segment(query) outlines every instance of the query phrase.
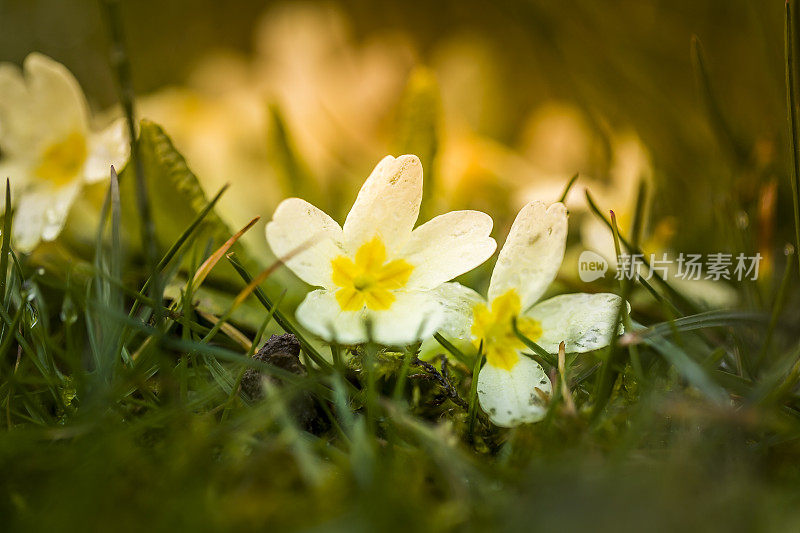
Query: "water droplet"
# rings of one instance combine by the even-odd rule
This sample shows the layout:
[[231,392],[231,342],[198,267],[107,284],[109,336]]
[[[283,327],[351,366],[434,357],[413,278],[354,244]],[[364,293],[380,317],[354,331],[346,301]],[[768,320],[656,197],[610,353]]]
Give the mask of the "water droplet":
[[742,211],[739,211],[736,216],[736,224],[737,228],[743,230],[749,227],[749,218],[746,212]]
[[30,328],[32,329],[38,324],[39,318],[38,314],[33,306],[26,306],[28,315],[29,315],[29,320],[28,320]]
[[60,317],[62,321],[65,325],[70,325],[74,324],[77,320],[78,316],[77,310],[71,297],[68,295],[63,299],[62,307],[60,313]]

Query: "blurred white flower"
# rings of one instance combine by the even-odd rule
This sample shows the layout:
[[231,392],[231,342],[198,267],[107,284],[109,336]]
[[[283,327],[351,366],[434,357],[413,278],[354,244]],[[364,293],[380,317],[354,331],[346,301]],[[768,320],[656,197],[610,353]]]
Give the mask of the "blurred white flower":
[[[230,187],[219,203],[219,214],[234,227],[245,224],[255,213],[272,211],[280,199],[296,193],[296,185],[282,168],[281,154],[275,154],[276,139],[282,137],[271,117],[271,108],[283,119],[286,138],[307,183],[299,184],[317,194],[317,199],[336,203],[340,195],[358,187],[350,178],[352,169],[370,169],[374,162],[390,149],[392,117],[414,59],[409,45],[403,39],[383,33],[356,41],[344,16],[337,8],[300,1],[270,7],[256,26],[254,37],[255,53],[253,57],[218,51],[203,58],[193,69],[185,86],[166,88],[140,99],[140,114],[162,125],[203,185],[210,192],[229,182]],[[249,234],[244,239],[250,247],[263,246],[264,242],[254,243]]]
[[[652,192],[654,182],[652,161],[649,152],[637,135],[629,132],[612,137],[612,161],[607,184],[591,180],[582,187],[574,187],[582,194],[587,187],[601,210],[614,210],[618,226],[623,234],[630,236],[636,205],[639,182],[644,181]],[[731,285],[722,281],[683,279],[677,276],[675,254],[671,246],[677,230],[677,219],[672,216],[666,216],[653,220],[645,230],[644,237],[639,247],[648,260],[670,261],[667,279],[671,286],[693,302],[704,307],[714,308],[733,307],[738,301],[737,292]],[[613,269],[617,269],[617,257],[612,232],[605,223],[592,213],[586,213],[580,226],[582,247],[600,253]]]
[[297,318],[304,327],[327,340],[347,344],[357,344],[372,339],[385,345],[400,345],[410,343],[432,334],[441,324],[447,302],[438,289],[445,282],[478,266],[493,254],[497,244],[490,236],[493,219],[484,213],[475,211],[454,211],[436,217],[415,229],[422,196],[422,166],[417,156],[405,155],[397,158],[388,155],[375,168],[362,187],[342,227],[326,214],[306,201],[296,198],[285,200],[279,205],[266,229],[267,240],[276,257],[286,257],[310,241],[308,248],[286,259],[286,266],[307,283],[323,288],[310,292],[297,310]]
[[[140,99],[139,106],[141,115],[163,126],[178,150],[186,159],[189,167],[194,172],[205,189],[212,194],[228,182],[230,187],[220,200],[218,212],[231,226],[242,226],[256,214],[271,209],[286,193],[272,171],[267,157],[268,125],[266,104],[252,91],[243,86],[220,92],[198,86],[167,88]],[[228,71],[219,60],[214,60],[219,76],[226,77]],[[260,192],[256,195],[252,194],[254,189]]]
[[537,107],[527,120],[522,136],[520,150],[526,158],[535,163],[542,173],[561,176],[565,180],[578,171],[585,172],[590,168],[597,141],[584,115],[579,108],[559,101],[548,101]]
[[448,110],[448,127],[443,133],[438,165],[441,196],[447,201],[452,199],[472,207],[492,210],[497,220],[501,220],[503,210],[511,215],[531,200],[543,199],[549,202],[558,202],[570,178],[576,173],[582,173],[577,186],[573,187],[564,202],[573,214],[585,210],[586,204],[582,189],[588,185],[598,186],[602,183],[588,178],[590,171],[600,167],[600,143],[576,107],[557,102],[546,102],[534,110],[523,129],[518,149],[514,149],[478,132],[475,126],[459,117],[457,108]]
[[543,202],[531,202],[520,211],[512,226],[491,277],[487,300],[474,291],[455,283],[448,283],[439,291],[451,298],[441,332],[451,339],[470,339],[476,347],[482,346],[487,360],[478,377],[478,396],[481,406],[495,424],[507,427],[540,420],[546,412],[546,397],[552,392],[552,386],[540,365],[521,352],[526,348],[513,329],[514,319],[520,332],[551,353],[557,353],[559,345],[563,340],[567,352],[580,353],[602,348],[610,343],[621,299],[613,294],[564,294],[537,303],[555,278],[563,260],[567,234],[567,212],[564,204],[556,203],[547,207]]
[[[16,249],[25,252],[32,250],[41,240],[50,241],[56,238],[62,230],[71,206],[84,184],[108,179],[113,164],[119,171],[129,157],[129,143],[124,120],[117,120],[101,131],[91,129],[88,105],[77,81],[63,65],[41,54],[31,53],[25,59],[22,70],[12,63],[0,63],[0,178],[9,178],[12,190],[12,201],[16,210],[12,236]],[[0,201],[3,209],[7,208],[3,194]]]
[[[527,179],[519,182],[518,197],[523,202],[538,199],[558,200],[572,175],[579,174],[578,182],[571,189],[564,202],[572,214],[585,212],[588,207],[584,197],[584,190],[588,188],[594,195],[613,201],[618,206],[620,198],[626,202],[636,193],[637,171],[646,167],[628,168],[637,162],[632,160],[629,140],[639,141],[633,134],[618,134],[612,131],[606,139],[591,128],[585,115],[577,106],[557,101],[550,101],[542,104],[532,112],[523,129],[519,150],[521,155],[530,166],[527,172]],[[642,150],[639,154],[646,158],[646,152],[640,142],[636,146]]]
[[[630,232],[636,205],[639,182],[643,181],[652,187],[653,173],[650,155],[638,136],[630,133],[616,136],[612,142],[612,162],[609,171],[609,181],[605,183],[593,181],[576,188],[582,195],[587,188],[600,208],[607,214],[608,210],[614,211],[620,231],[626,234]],[[613,238],[610,230],[597,216],[590,214],[584,220],[581,226],[581,241],[586,248],[597,252],[604,256],[612,266],[616,266],[616,253]],[[643,249],[653,252],[663,250],[667,247],[674,234],[674,219],[666,218],[656,222],[646,241],[642,243]]]
[[367,159],[371,161],[385,152],[391,139],[390,123],[413,63],[412,48],[403,37],[385,32],[356,41],[343,14],[336,7],[302,2],[292,2],[273,7],[265,13],[256,30],[255,44],[256,48],[255,73],[259,87],[266,99],[277,104],[282,112],[300,152],[317,177],[330,176],[332,170],[351,168],[353,163]]

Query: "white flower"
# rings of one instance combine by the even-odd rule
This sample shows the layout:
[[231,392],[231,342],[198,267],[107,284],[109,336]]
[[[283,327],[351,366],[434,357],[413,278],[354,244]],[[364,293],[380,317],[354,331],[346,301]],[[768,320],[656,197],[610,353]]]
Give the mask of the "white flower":
[[451,298],[442,332],[453,339],[470,339],[476,347],[482,344],[487,360],[478,377],[478,395],[481,406],[495,424],[508,427],[522,423],[539,421],[544,415],[546,400],[552,390],[550,381],[539,364],[523,354],[524,344],[514,332],[513,319],[521,332],[550,353],[556,353],[561,342],[565,342],[567,352],[580,353],[598,349],[609,344],[621,299],[614,294],[564,294],[537,303],[557,274],[564,256],[567,232],[567,210],[563,204],[556,203],[548,207],[543,202],[530,202],[519,212],[500,253],[490,281],[487,300],[473,291],[456,283],[449,283],[439,292]]
[[326,340],[349,344],[366,342],[371,334],[375,341],[388,345],[400,345],[410,343],[432,334],[441,324],[448,301],[438,288],[447,281],[480,265],[494,253],[496,242],[489,237],[493,220],[485,213],[474,211],[456,211],[437,216],[414,230],[422,195],[422,166],[417,156],[405,155],[397,158],[386,156],[375,168],[362,187],[342,227],[326,214],[306,201],[295,198],[287,199],[279,205],[266,229],[267,240],[276,257],[285,257],[311,240],[308,248],[286,260],[286,265],[299,277],[308,283],[323,288],[309,293],[297,310],[297,319],[308,329]]
[[88,105],[76,80],[64,66],[41,54],[32,53],[25,59],[22,71],[12,63],[0,63],[0,178],[10,178],[12,197],[16,210],[12,236],[17,250],[30,251],[42,240],[48,241],[56,238],[62,229],[71,206],[82,185],[109,178],[111,164],[120,169],[129,156],[129,146],[123,120],[118,121],[99,133],[90,130]]

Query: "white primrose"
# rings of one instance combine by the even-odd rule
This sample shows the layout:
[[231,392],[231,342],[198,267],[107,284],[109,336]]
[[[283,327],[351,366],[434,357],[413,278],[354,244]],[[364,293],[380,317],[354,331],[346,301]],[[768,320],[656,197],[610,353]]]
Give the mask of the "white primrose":
[[[31,53],[25,59],[22,70],[12,63],[0,63],[0,179],[9,178],[16,210],[12,239],[17,250],[25,252],[32,250],[41,240],[48,241],[55,239],[61,232],[72,204],[84,184],[108,179],[112,164],[119,169],[129,158],[129,144],[123,120],[118,120],[101,131],[92,131],[88,105],[77,81],[63,65],[41,54]],[[6,210],[5,195],[0,193],[0,211]]]
[[440,287],[446,282],[478,266],[494,253],[497,244],[490,236],[493,219],[484,213],[476,211],[454,211],[436,217],[415,229],[422,197],[422,165],[414,154],[397,157],[388,156],[379,162],[360,190],[354,204],[341,227],[328,215],[302,199],[290,198],[280,203],[266,229],[267,241],[277,258],[285,257],[286,266],[305,282],[321,288],[310,292],[297,309],[296,318],[307,329],[326,340],[346,344],[358,344],[371,339],[386,345],[403,345],[428,337],[441,326],[450,302]]
[[581,353],[602,348],[610,343],[621,299],[613,294],[563,294],[537,303],[555,278],[563,260],[567,234],[567,210],[561,202],[548,206],[541,202],[530,202],[518,213],[499,256],[490,280],[487,299],[456,283],[449,283],[440,291],[452,297],[445,325],[440,332],[447,337],[471,341],[477,347],[482,345],[486,361],[478,376],[477,392],[481,407],[498,426],[511,427],[522,423],[538,421],[545,415],[547,400],[552,391],[551,382],[539,364],[522,353],[526,347],[512,328],[514,319],[520,332],[550,353],[557,353],[561,341],[565,343],[566,352]]

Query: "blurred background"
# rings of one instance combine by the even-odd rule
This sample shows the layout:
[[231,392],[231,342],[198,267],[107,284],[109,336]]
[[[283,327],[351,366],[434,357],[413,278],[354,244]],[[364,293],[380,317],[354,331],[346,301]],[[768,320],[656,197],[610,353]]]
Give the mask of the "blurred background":
[[[783,3],[741,0],[556,2],[503,0],[496,2],[240,2],[139,0],[121,3],[140,115],[161,123],[210,195],[224,183],[232,183],[219,213],[237,227],[258,214],[266,221],[280,198],[301,195],[342,220],[361,182],[382,155],[413,151],[422,157],[429,192],[423,218],[450,209],[477,208],[492,213],[501,239],[518,208],[531,198],[555,202],[572,174],[581,174],[569,197],[573,238],[606,255],[614,255],[608,231],[585,217],[584,188],[589,188],[603,211],[613,208],[627,228],[639,178],[651,183],[645,252],[762,252],[767,272],[791,235],[783,66]],[[108,31],[99,4],[83,0],[0,0],[0,59],[18,62],[35,49],[65,63],[75,73],[96,111],[114,108],[118,99],[108,59]],[[253,231],[248,244],[267,254],[262,231]]]
[[[584,192],[588,189],[603,213],[614,208],[624,233],[629,231],[639,181],[648,183],[649,209],[641,247],[648,253],[762,253],[758,283],[695,282],[674,287],[706,307],[785,311],[770,352],[770,333],[732,323],[710,335],[688,340],[686,348],[725,389],[725,406],[714,404],[686,383],[673,360],[652,356],[649,379],[641,381],[626,367],[606,416],[597,424],[566,416],[501,434],[503,449],[470,443],[479,459],[448,445],[464,419],[451,411],[435,426],[392,412],[362,441],[341,445],[291,436],[269,402],[230,411],[228,394],[189,414],[173,382],[174,354],[165,354],[166,386],[123,374],[124,410],[98,403],[103,416],[46,414],[41,435],[23,425],[0,441],[1,488],[0,515],[14,509],[63,531],[65,515],[81,531],[94,521],[123,529],[144,519],[198,531],[303,524],[328,516],[334,531],[390,530],[409,521],[436,531],[474,525],[525,532],[538,523],[544,529],[638,531],[687,529],[732,531],[797,530],[799,462],[796,331],[800,294],[792,284],[779,288],[793,231],[784,79],[783,0],[502,0],[286,2],[194,0],[120,1],[139,114],[162,125],[209,195],[230,182],[217,213],[234,229],[260,214],[261,223],[244,237],[262,267],[272,261],[262,229],[278,202],[289,195],[306,198],[342,222],[364,178],[385,154],[418,153],[425,169],[426,197],[420,222],[449,209],[482,209],[495,219],[494,237],[501,243],[518,209],[528,200],[556,201],[573,175],[580,175],[566,200],[570,211],[569,255],[551,292],[619,290],[612,279],[586,284],[577,279],[577,253],[588,247],[613,260],[611,232],[589,211]],[[109,28],[98,0],[0,0],[0,61],[20,62],[34,50],[64,63],[80,81],[99,122],[121,112],[109,56]],[[196,309],[219,317],[242,286],[239,276],[204,283],[228,300],[200,301]],[[636,320],[652,325],[673,318],[641,287],[631,297]],[[283,307],[295,305],[308,289],[286,271],[266,281],[272,297],[289,288]],[[21,402],[45,389],[33,371],[30,385],[11,380],[7,396]],[[264,322],[264,309],[253,301],[251,314],[231,321],[250,335]],[[322,486],[305,485],[303,474],[316,460],[332,473]],[[46,338],[30,325],[30,337],[59,355],[70,335]],[[484,289],[492,260],[459,280]],[[579,406],[592,404],[587,382],[575,391]],[[401,433],[381,431],[386,420],[412,437],[390,444]],[[68,404],[75,396],[69,375],[60,387]],[[91,259],[97,221],[85,225]],[[157,216],[173,207],[168,193],[156,205]],[[60,287],[50,309],[55,317],[62,297]],[[148,403],[152,387],[166,403]],[[171,287],[173,299],[185,285],[181,279]],[[75,304],[63,297],[62,318]],[[170,228],[177,234],[193,215]],[[161,225],[162,247],[172,242]],[[10,398],[4,409],[12,428]],[[16,376],[20,358],[8,362]],[[211,380],[199,364],[203,386]]]

